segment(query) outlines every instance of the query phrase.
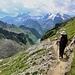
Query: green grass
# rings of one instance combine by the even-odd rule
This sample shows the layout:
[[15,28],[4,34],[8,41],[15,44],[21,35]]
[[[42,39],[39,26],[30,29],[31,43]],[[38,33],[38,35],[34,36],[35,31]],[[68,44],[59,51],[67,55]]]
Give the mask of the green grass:
[[13,25],[10,27],[5,28],[6,30],[17,33],[22,33],[23,31],[21,29],[14,25]]
[[[1,62],[0,63],[0,71],[1,69],[0,75],[11,75],[13,73],[18,73],[23,71],[29,68],[30,65],[27,63],[26,62],[27,58],[26,54],[28,54],[24,51],[20,51],[22,52],[19,52],[15,55],[11,57],[7,58]],[[23,60],[23,58],[24,58],[24,59]],[[5,65],[4,66],[4,64],[5,64]]]
[[[8,32],[13,32],[19,34],[20,33],[24,33],[24,34],[29,36],[29,38],[31,38],[34,43],[37,39],[37,38],[31,31],[27,30],[25,30],[25,31],[14,25],[11,26],[10,24],[10,27],[5,28],[5,30],[10,31]],[[26,39],[27,43],[26,44],[28,45],[32,43],[30,42],[29,42],[28,38]]]
[[[39,50],[38,50],[28,55],[28,52],[27,54],[26,50],[18,52],[18,53],[11,57],[5,59],[1,62],[0,63],[0,72],[1,70],[0,75],[11,75],[13,73],[16,75],[20,75],[18,74],[24,72],[24,71],[32,66],[38,65],[37,64],[35,61],[32,61],[32,65],[30,64],[31,63],[26,61],[33,56],[35,54],[39,53],[44,50],[46,49],[41,49]],[[33,75],[35,74],[34,72]]]
[[[43,40],[47,39],[48,38],[52,39],[57,38],[59,38],[60,34],[61,33],[56,34],[57,30],[59,32],[63,31],[60,29],[65,29],[66,34],[67,32],[68,38],[69,39],[71,39],[75,34],[75,18],[74,18],[70,20],[65,23],[61,23],[59,27],[56,29],[55,28],[49,31],[44,35]],[[66,75],[75,75],[75,53],[74,51],[74,56],[72,64],[71,71],[65,74]],[[64,26],[64,24],[65,24],[65,25]]]
[[[68,22],[67,23],[66,25],[61,28],[65,28],[67,30],[65,30],[68,36],[68,39],[71,39],[75,34],[75,18],[73,19]],[[65,74],[68,75],[75,75],[75,48],[74,51],[74,56],[71,68],[71,71]],[[57,34],[53,36],[50,38],[59,37],[59,34]],[[60,29],[57,31],[60,32]]]
[[[59,31],[58,32],[62,31],[60,29],[63,28],[61,29],[65,28],[65,32],[67,33],[68,37],[68,39],[72,38],[75,34],[75,18],[73,19],[68,22],[67,23],[65,26],[59,27],[61,28],[57,30]],[[61,34],[58,34],[54,35],[50,38],[54,38],[57,37],[57,39],[60,35]]]
[[[26,50],[18,52],[18,53],[11,57],[5,59],[1,62],[0,63],[0,72],[1,70],[0,75],[11,75],[11,74],[15,75],[19,75],[19,73],[25,72],[24,71],[32,66],[38,65],[37,64],[34,60],[33,62],[34,58],[33,60],[32,59],[31,57],[35,54],[36,56],[36,54],[39,55],[37,54],[41,55],[39,57],[42,55],[44,55],[44,51],[42,51],[47,49],[41,49],[39,50],[38,50],[34,52],[29,55],[28,56],[28,52],[26,52]],[[61,28],[65,28],[67,30],[65,30],[68,35],[68,37],[69,39],[75,35],[75,18],[67,22],[65,26],[62,26],[57,29],[59,30],[54,29],[52,31],[48,32],[47,31],[46,37],[47,35],[49,39],[49,37],[53,39],[53,38],[57,37],[57,38],[61,35],[59,34],[55,34],[57,30],[59,33]],[[70,72],[70,75],[75,75],[75,57],[74,55],[74,59],[72,63],[72,68]],[[31,74],[33,75],[38,75],[38,72],[36,71]],[[28,58],[31,58],[31,60],[32,60],[33,61],[27,62]],[[32,64],[32,65],[28,63],[32,62]],[[49,34],[50,32],[51,34],[52,35]],[[41,63],[43,61],[42,59]],[[29,73],[26,74],[29,75]]]
[[70,20],[69,21],[58,24],[59,26],[51,30],[50,30],[47,32],[46,33],[42,38],[44,40],[48,38],[52,39],[57,38],[59,38],[60,34],[61,33],[56,34],[57,30],[58,32],[63,31],[61,29],[65,28],[65,32],[67,33],[68,37],[68,39],[71,39],[75,34],[75,18],[74,18]]

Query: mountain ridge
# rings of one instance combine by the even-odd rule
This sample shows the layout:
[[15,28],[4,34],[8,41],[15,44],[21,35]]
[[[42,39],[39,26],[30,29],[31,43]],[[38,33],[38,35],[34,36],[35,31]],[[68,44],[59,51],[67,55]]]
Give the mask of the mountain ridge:
[[[10,75],[11,74],[16,75],[20,74],[21,75],[48,75],[53,74],[54,71],[54,69],[55,71],[58,66],[59,68],[59,69],[61,68],[61,69],[61,71],[58,73],[61,73],[61,74],[59,74],[57,75],[62,75],[62,68],[61,67],[64,66],[63,65],[60,67],[60,65],[61,61],[62,62],[67,65],[64,67],[63,67],[64,69],[66,71],[63,71],[63,75],[67,74],[66,73],[70,71],[71,67],[71,63],[70,58],[71,53],[73,53],[73,51],[75,48],[74,49],[75,43],[75,38],[72,44],[72,42],[68,44],[68,45],[65,50],[66,50],[65,56],[66,58],[67,56],[66,61],[62,60],[62,58],[59,62],[58,59],[59,59],[58,57],[58,53],[56,52],[58,48],[57,46],[56,43],[56,41],[58,40],[54,39],[59,37],[59,34],[61,31],[65,29],[65,30],[68,35],[68,37],[71,41],[72,39],[72,38],[75,34],[75,18],[72,18],[74,19],[69,19],[71,20],[67,21],[67,23],[60,23],[58,26],[58,28],[56,32],[55,27],[53,30],[48,31],[45,35],[47,35],[47,39],[44,39],[41,43],[37,44],[34,45],[23,51],[22,51],[11,57],[6,59],[3,59],[0,63],[0,75],[5,75],[3,74],[8,75],[6,74]],[[49,36],[51,31],[54,31],[52,32],[53,36]],[[56,73],[54,74],[55,75],[56,75]],[[59,33],[57,33],[58,31]],[[57,47],[56,49],[55,47],[56,47]],[[48,35],[47,34],[48,32]]]
[[[10,18],[8,17],[8,21],[7,18],[1,18],[0,20],[4,21],[5,22],[9,23],[9,24],[14,24],[20,26],[20,25],[25,25],[27,28],[29,24],[30,28],[34,28],[34,26],[37,26],[35,27],[36,30],[39,31],[39,33],[42,35],[48,30],[52,29],[55,26],[56,23],[62,22],[70,18],[72,18],[68,15],[67,14],[57,13],[56,14],[53,14],[53,13],[48,13],[48,14],[42,16],[30,16],[30,14],[25,14],[26,13],[18,14],[17,16],[13,17]],[[27,23],[29,21],[30,22],[30,24],[29,23]],[[37,22],[35,23],[35,21]],[[31,21],[28,20],[31,20]],[[41,29],[43,29],[41,30]],[[25,24],[26,24],[26,25]],[[40,27],[41,27],[41,28]]]
[[[30,37],[34,42],[42,36],[33,28],[30,28],[26,27],[27,29],[26,30],[22,30],[22,29],[13,24],[8,24],[1,21],[0,22],[0,26],[1,28],[10,32],[17,33],[18,34],[22,33]],[[37,37],[37,35],[38,35],[38,36]]]
[[19,28],[23,30],[30,30],[38,39],[41,38],[41,35],[33,28],[26,27],[23,25],[22,24]]
[[[68,22],[71,21],[75,19],[75,17],[72,18],[64,22],[61,22],[61,23],[57,23],[54,28],[46,32],[46,34],[41,38],[41,40],[44,40],[47,39],[48,37],[51,37],[54,36],[57,33],[57,34],[60,34],[60,33],[62,30],[67,30],[66,28],[68,26]],[[72,25],[72,22],[71,25],[69,25],[70,27],[74,30],[74,24],[73,27],[70,26]],[[72,38],[73,36],[69,36],[69,38]],[[69,27],[68,27],[68,30],[69,30]],[[67,33],[68,31],[65,32]],[[60,30],[59,32],[58,30]],[[58,35],[56,35],[57,37]],[[74,32],[73,35],[74,35]],[[68,34],[70,33],[70,32]],[[62,27],[63,27],[63,28]],[[62,29],[61,29],[62,28]],[[72,30],[71,30],[72,31]],[[57,31],[58,31],[58,32]]]

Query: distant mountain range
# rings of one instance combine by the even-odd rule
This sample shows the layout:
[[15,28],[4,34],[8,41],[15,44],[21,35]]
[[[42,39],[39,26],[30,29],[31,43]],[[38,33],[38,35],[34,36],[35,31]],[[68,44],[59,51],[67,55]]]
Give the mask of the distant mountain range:
[[19,27],[15,26],[17,25],[5,23],[1,21],[0,22],[0,59],[1,59],[12,56],[13,55],[19,51],[27,48],[27,46],[28,48],[30,44],[31,45],[35,44],[36,41],[40,38],[41,38],[41,35],[33,28],[29,28],[22,25]]
[[38,20],[39,24],[42,26],[45,31],[52,29],[55,25],[57,23],[59,23],[67,20],[71,18],[69,15],[60,13],[55,14],[49,13],[48,14]]
[[49,13],[43,16],[30,16],[29,14],[21,13],[23,14],[18,14],[16,17],[12,17],[8,16],[0,19],[1,21],[6,22],[9,24],[14,24],[18,26],[23,25],[26,27],[33,28],[34,28],[38,31],[40,35],[42,35],[48,30],[52,29],[55,25],[57,23],[58,23],[62,22],[71,18],[69,15],[60,13],[55,14]]
[[37,29],[26,27],[23,25],[22,24],[19,28],[25,31],[28,30],[26,31],[30,30],[29,31],[33,33],[31,34],[34,34],[38,39],[42,36],[35,30]]
[[0,38],[3,38],[15,40],[16,42],[20,42],[26,44],[34,44],[35,41],[41,37],[41,36],[34,28],[30,28],[23,26],[18,27],[13,24],[8,24],[1,21],[0,22]]
[[[10,42],[12,41],[1,40],[0,43],[0,58],[1,58],[0,63],[0,75],[56,75],[55,73],[56,73],[59,68],[61,72],[58,74],[57,72],[57,75],[60,75],[61,74],[62,75],[62,72],[65,75],[75,75],[75,22],[75,18],[73,18],[69,20],[58,24],[57,25],[56,27],[46,32],[44,36],[42,38],[42,42],[41,42],[38,44],[31,46],[24,50],[19,52],[13,56],[9,58],[3,59],[3,57],[7,56],[7,58],[9,53],[10,55],[13,54],[19,45],[18,45],[15,47],[14,45],[10,45],[10,43],[14,44],[15,43]],[[58,39],[60,35],[59,35],[62,30],[64,30],[64,28],[68,36],[69,42],[64,52],[65,57],[62,60],[62,58],[60,59],[58,55],[58,48],[56,42],[57,41],[56,38]],[[13,50],[9,51],[7,46]],[[73,55],[71,54],[74,54],[74,57],[72,57]],[[3,44],[5,45],[1,46]],[[63,62],[64,64],[64,65],[62,64]],[[24,26],[23,28],[25,29]],[[5,50],[6,49],[7,49],[7,51]],[[9,41],[9,45],[8,43]],[[74,61],[72,61],[73,59]],[[71,64],[72,62],[72,66]],[[6,43],[3,43],[4,42]],[[16,45],[16,42],[15,44]],[[5,47],[5,49],[4,48]]]

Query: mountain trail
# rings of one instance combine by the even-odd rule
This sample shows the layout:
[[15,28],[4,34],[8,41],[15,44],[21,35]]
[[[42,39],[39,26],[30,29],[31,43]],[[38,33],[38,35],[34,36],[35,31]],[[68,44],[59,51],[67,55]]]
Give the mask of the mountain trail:
[[68,61],[65,57],[63,58],[59,58],[59,50],[57,45],[56,44],[56,40],[53,44],[54,49],[57,55],[57,64],[54,68],[53,70],[48,72],[48,75],[65,75],[65,73],[69,70],[71,66],[70,65],[72,64],[67,62],[72,61],[73,55],[73,53],[72,53],[70,58],[69,59]]

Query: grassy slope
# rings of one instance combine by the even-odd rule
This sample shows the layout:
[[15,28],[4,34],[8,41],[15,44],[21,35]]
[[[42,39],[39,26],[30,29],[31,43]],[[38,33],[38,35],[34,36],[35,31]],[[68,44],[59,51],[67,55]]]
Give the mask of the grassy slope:
[[6,28],[6,30],[13,32],[20,33],[24,32],[19,28],[16,26],[14,25],[10,28]]
[[[43,52],[44,49],[43,50],[38,50],[38,52],[36,52],[28,56],[27,56],[28,53],[26,51],[22,51],[13,56],[2,61],[2,62],[0,62],[0,70],[1,72],[0,72],[0,75],[11,75],[11,74],[13,75],[17,75],[17,74],[19,75],[19,73],[20,73],[26,70],[27,69],[32,65],[36,65],[35,61],[33,64],[32,61],[30,61],[28,63],[26,63],[29,57],[32,57],[35,54],[41,51]],[[69,22],[67,22],[66,26],[63,26],[62,28],[66,28],[66,32],[68,35],[69,38],[71,38],[72,36],[75,35],[75,18],[73,20],[71,20]],[[75,70],[75,60],[73,61],[72,65],[73,65],[72,69],[71,69],[71,75],[75,75],[75,71],[74,70]],[[59,34],[57,34],[51,37],[53,39],[54,37],[58,37],[59,36]],[[61,27],[58,29],[58,31],[62,31],[60,30]],[[36,58],[32,58],[32,60],[35,60]],[[56,30],[53,30],[55,32]],[[32,63],[32,64],[29,64],[29,63]],[[39,54],[42,55],[42,54]],[[49,32],[48,32],[49,33]],[[75,58],[74,58],[75,59]],[[13,73],[13,74],[12,74]]]
[[[65,30],[67,34],[69,39],[73,37],[75,34],[75,18],[73,19],[68,22],[67,23],[66,25],[61,28],[65,28]],[[62,31],[60,30],[59,28],[58,32]],[[58,36],[57,34],[56,36]]]
[[[6,30],[17,33],[24,33],[24,34],[29,36],[33,41],[34,43],[37,39],[34,34],[31,34],[33,33],[28,30],[24,31],[18,27],[14,25],[10,28],[6,28]],[[30,44],[28,40],[27,39],[28,42],[26,43]]]
[[[65,30],[68,36],[68,39],[71,39],[75,34],[75,18],[73,19],[68,22],[67,23],[66,25],[61,28],[65,28],[67,30]],[[67,75],[75,75],[75,48],[74,51],[74,56],[71,68],[71,70],[68,74],[67,72]],[[52,38],[60,36],[59,35],[58,34],[51,37]],[[58,30],[59,32],[61,31],[59,30]]]
[[[1,71],[0,75],[11,75],[11,73],[17,72],[18,73],[20,69],[23,69],[22,68],[24,65],[26,69],[27,64],[25,64],[26,61],[23,61],[20,59],[24,58],[24,60],[28,59],[23,57],[25,57],[26,52],[25,54],[24,50],[22,53],[22,51],[13,56],[9,58],[7,58],[1,62],[0,61],[0,65],[1,65],[3,66],[0,66],[0,71]],[[3,65],[4,63],[6,65]],[[16,58],[15,59],[15,57],[16,57]],[[21,70],[21,71],[22,71],[23,70]]]
[[[49,32],[47,32],[47,34],[44,35],[49,36],[51,39],[58,38],[61,35],[58,33],[58,34],[55,34],[57,30],[59,32],[61,31],[61,28],[63,29],[63,28],[65,28],[65,30],[68,36],[68,39],[71,39],[75,35],[75,18],[72,19],[66,23],[66,25],[65,26],[60,26],[58,29],[58,30],[54,29]],[[67,75],[75,75],[75,51],[74,51],[74,58],[72,63],[71,71]],[[53,36],[50,37],[49,33],[50,34],[50,32],[53,32],[53,34],[52,34]],[[53,34],[54,34],[54,35]]]
[[[28,36],[29,36],[30,40],[31,38],[34,43],[37,39],[33,33],[32,35],[32,32],[28,30],[24,31],[18,27],[14,25],[10,25],[6,28],[3,28],[8,31],[18,33],[16,34],[23,33]],[[27,39],[29,38],[26,38],[27,44],[31,44],[31,42]]]
[[[72,19],[64,23],[60,23],[58,27],[57,29],[57,27],[53,29],[48,31],[49,32],[45,32],[47,33],[42,37],[43,39],[44,40],[48,38],[55,39],[53,38],[58,38],[60,36],[60,32],[63,31],[60,29],[65,29],[65,30],[67,34],[69,39],[73,37],[75,34],[75,18]],[[55,33],[58,31],[58,34]]]
[[[36,60],[41,58],[40,65],[43,60],[41,57],[43,56],[41,55],[45,55],[44,50],[46,49],[40,49],[36,51],[34,51],[34,52],[30,54],[25,50],[19,52],[13,56],[5,59],[4,60],[0,62],[0,75],[12,75],[10,74],[15,75],[20,75],[18,74],[23,72],[24,72],[24,71],[32,66],[34,66],[38,64],[36,61]],[[36,71],[31,73],[33,74],[31,75],[34,75],[35,72],[38,72]],[[36,55],[36,57],[33,56]],[[39,53],[39,57],[38,55]],[[28,73],[27,75],[29,75]]]

